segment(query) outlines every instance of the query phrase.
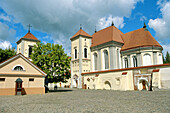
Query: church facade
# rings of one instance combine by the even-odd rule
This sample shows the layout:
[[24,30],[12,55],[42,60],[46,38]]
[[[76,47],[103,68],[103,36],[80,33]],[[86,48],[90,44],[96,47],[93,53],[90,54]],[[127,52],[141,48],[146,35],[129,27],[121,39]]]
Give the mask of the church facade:
[[147,90],[155,88],[170,88],[170,77],[168,76],[170,68],[170,64],[163,64],[162,47],[154,38],[150,33],[144,24],[143,28],[123,34],[120,30],[115,27],[112,22],[112,25],[106,28],[99,31],[95,31],[95,32],[92,36],[87,33],[81,28],[71,39],[71,58],[72,56],[71,65],[71,87],[83,88],[88,89],[102,89],[125,90]]

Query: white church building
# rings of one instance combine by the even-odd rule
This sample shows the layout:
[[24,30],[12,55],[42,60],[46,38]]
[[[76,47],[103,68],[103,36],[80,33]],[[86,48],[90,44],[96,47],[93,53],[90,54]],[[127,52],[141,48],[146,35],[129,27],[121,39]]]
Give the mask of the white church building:
[[83,88],[88,89],[100,89],[123,90],[142,90],[159,89],[163,88],[164,89],[170,88],[170,64],[163,64],[162,46],[157,42],[148,30],[144,24],[143,28],[138,29],[124,34],[119,29],[115,27],[112,22],[112,25],[99,31],[95,31],[95,32],[92,36],[85,32],[82,28],[70,39],[71,41],[71,87]]

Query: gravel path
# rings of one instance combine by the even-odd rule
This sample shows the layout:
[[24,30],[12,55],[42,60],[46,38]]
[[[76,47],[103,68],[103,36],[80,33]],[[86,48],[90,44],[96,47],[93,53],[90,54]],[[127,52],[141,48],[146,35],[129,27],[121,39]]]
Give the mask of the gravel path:
[[122,113],[156,113],[170,113],[170,90],[158,91],[151,92],[147,91],[119,91],[97,90],[93,90],[73,89],[59,89],[59,90],[55,92],[51,92],[43,95],[35,95],[13,96],[0,96],[0,113],[7,113],[5,112],[11,113],[15,112],[16,113],[117,113],[115,112]]

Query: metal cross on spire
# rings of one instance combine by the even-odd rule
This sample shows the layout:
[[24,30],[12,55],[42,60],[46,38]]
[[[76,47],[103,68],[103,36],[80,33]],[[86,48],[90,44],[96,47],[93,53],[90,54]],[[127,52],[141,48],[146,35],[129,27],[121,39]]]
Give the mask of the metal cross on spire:
[[30,32],[30,27],[32,27],[30,24],[26,26],[28,26],[28,32]]
[[80,24],[80,29],[82,29],[82,24]]

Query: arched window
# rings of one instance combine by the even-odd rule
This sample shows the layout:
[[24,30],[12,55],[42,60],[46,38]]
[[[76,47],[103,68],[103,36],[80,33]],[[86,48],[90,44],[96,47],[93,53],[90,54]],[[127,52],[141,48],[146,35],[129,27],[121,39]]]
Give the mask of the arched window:
[[97,70],[97,57],[98,59],[97,53],[94,53],[94,70]]
[[75,49],[75,59],[77,59],[77,49]]
[[32,53],[32,47],[29,47],[29,58]]
[[108,55],[108,51],[106,50],[103,51],[104,59],[103,65],[104,63],[104,69],[109,69],[109,62],[108,58],[109,60]]
[[23,68],[21,66],[17,66],[13,69],[19,71],[23,71]]
[[87,48],[84,48],[84,58],[87,58]]
[[124,64],[125,66],[123,67],[128,68],[128,59],[126,58],[124,58]]
[[151,58],[150,54],[145,54],[143,57],[143,66],[151,65],[152,64],[151,59]]
[[162,55],[160,53],[158,56],[159,61],[158,64],[163,64]]
[[137,60],[136,56],[131,57],[133,58],[133,66],[136,67],[137,67]]

